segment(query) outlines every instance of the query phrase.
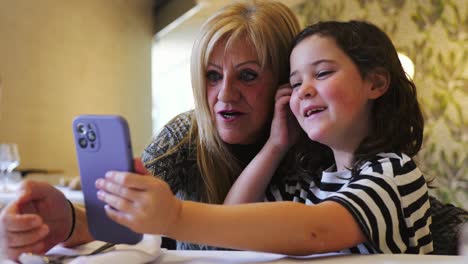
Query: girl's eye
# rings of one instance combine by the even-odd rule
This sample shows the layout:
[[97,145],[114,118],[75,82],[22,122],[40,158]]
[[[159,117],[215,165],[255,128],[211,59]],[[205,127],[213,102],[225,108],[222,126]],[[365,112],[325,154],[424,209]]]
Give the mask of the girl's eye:
[[207,72],[206,77],[209,81],[210,82],[214,82],[218,81],[222,79],[222,75],[216,71],[212,70]]
[[257,79],[258,75],[257,73],[250,71],[244,70],[240,72],[239,77],[240,80],[248,82],[249,81],[251,81]]
[[290,85],[292,89],[294,89],[301,86],[302,83],[298,82],[296,83],[291,83]]
[[316,78],[320,80],[320,79],[324,79],[329,75],[335,71],[331,71],[331,70],[329,71],[321,71],[316,74]]

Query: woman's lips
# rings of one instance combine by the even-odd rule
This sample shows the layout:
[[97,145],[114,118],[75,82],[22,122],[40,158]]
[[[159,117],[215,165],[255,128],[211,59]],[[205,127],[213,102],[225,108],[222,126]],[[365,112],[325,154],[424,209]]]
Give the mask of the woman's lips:
[[224,121],[231,122],[236,120],[241,117],[244,113],[237,111],[219,111],[218,114]]

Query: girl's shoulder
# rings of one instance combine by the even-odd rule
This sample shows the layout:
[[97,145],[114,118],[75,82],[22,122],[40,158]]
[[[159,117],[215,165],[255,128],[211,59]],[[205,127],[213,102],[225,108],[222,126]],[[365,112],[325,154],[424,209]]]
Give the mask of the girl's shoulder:
[[395,178],[399,176],[410,175],[417,177],[423,176],[421,172],[412,158],[407,155],[403,153],[387,152],[389,153],[379,153],[373,158],[362,164],[359,170],[360,174],[364,174],[381,175]]

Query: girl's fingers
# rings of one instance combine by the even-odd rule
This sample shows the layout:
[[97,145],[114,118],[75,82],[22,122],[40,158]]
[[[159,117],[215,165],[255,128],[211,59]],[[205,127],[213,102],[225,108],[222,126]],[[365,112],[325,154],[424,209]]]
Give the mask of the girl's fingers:
[[285,107],[283,106],[288,105],[291,97],[290,95],[286,95],[288,96],[284,96],[278,99],[277,100],[275,104],[276,106]]
[[45,224],[35,229],[30,230],[23,232],[6,232],[6,238],[8,242],[8,247],[14,248],[25,247],[33,245],[42,240],[49,234],[49,227]]
[[281,89],[277,90],[275,97],[275,100],[277,100],[282,97],[284,96],[291,95],[292,93],[292,87],[291,89],[288,85],[287,87],[279,88]]
[[98,190],[97,195],[98,199],[104,202],[119,211],[129,212],[135,210],[135,209],[140,210],[143,208],[140,208],[139,203],[133,203],[133,202],[126,199],[113,194],[107,192],[103,190]]
[[141,233],[145,232],[145,230],[140,228],[144,228],[145,224],[144,223],[144,218],[142,222],[140,217],[140,220],[138,216],[138,215],[128,213],[116,210],[116,209],[108,205],[105,205],[105,210],[108,217],[114,221],[122,225],[127,227],[136,232]]
[[288,96],[284,96],[278,99],[275,103],[275,115],[278,115],[278,117],[286,117],[288,113],[290,110],[288,106],[289,106],[289,102],[291,97],[289,94]]
[[138,200],[140,191],[126,187],[122,185],[113,182],[113,181],[102,179],[98,179],[96,182],[96,187],[103,190],[107,192],[126,199],[132,201]]
[[112,171],[107,173],[105,179],[98,179],[96,182],[96,186],[99,190],[97,194],[99,199],[119,211],[128,212],[132,213],[136,210],[143,210],[152,204],[153,200],[151,197],[151,193],[157,192],[163,185],[163,181],[157,179],[153,177],[149,177],[123,172],[118,172]]
[[105,176],[106,180],[108,180],[128,188],[130,188],[138,190],[147,190],[148,186],[148,181],[153,180],[155,179],[146,175],[143,175],[126,172],[114,171],[108,171]]
[[105,209],[106,213],[110,219],[111,218],[114,221],[122,225],[130,227],[132,223],[129,216],[127,213],[117,210],[114,208],[108,205],[105,205]]

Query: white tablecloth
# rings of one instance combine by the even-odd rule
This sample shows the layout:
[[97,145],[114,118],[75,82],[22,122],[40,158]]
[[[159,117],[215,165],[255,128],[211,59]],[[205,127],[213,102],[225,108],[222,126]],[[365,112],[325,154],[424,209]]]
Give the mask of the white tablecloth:
[[[118,245],[112,250],[90,257],[84,257],[69,259],[64,263],[87,263],[91,264],[112,263],[112,264],[129,263],[135,264],[139,263],[168,264],[211,264],[228,263],[232,264],[251,263],[277,263],[281,264],[294,263],[329,264],[335,263],[356,264],[468,264],[468,256],[417,255],[403,254],[387,254],[361,255],[330,253],[326,254],[319,254],[301,257],[294,257],[276,254],[247,251],[208,251],[172,250],[160,249],[160,236],[145,235],[143,240],[139,243],[135,245]],[[80,246],[74,249],[68,249],[58,246],[52,249],[49,253],[70,254],[86,254],[101,246],[104,242],[96,241]],[[37,262],[27,262],[30,264]]]
[[321,254],[298,258],[296,257],[288,257],[283,255],[243,251],[185,251],[165,250],[155,263],[182,264],[204,264],[227,263],[233,264],[240,263],[300,263],[323,264],[341,263],[350,264],[442,264],[468,264],[468,257],[458,256],[422,255],[392,255],[388,254],[368,255],[351,255]]

